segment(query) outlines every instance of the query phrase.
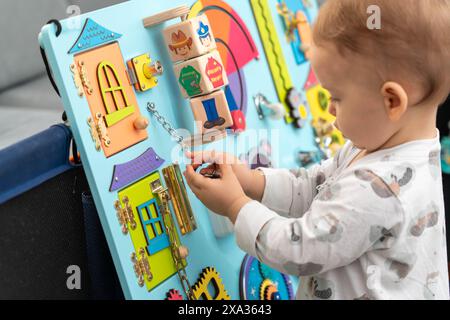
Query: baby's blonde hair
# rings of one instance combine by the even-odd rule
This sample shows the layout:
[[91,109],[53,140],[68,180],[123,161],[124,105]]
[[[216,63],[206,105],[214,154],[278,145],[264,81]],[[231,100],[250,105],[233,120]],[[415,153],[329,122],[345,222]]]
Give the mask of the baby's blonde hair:
[[[321,9],[313,30],[314,43],[319,47],[329,43],[335,44],[340,53],[344,55],[348,52],[360,54],[373,59],[378,70],[382,75],[384,81],[394,81],[393,75],[398,74],[419,85],[428,93],[423,97],[422,102],[442,103],[450,92],[450,0],[327,0]],[[371,15],[367,9],[373,5],[379,6],[381,15],[381,30],[368,28],[368,20]]]

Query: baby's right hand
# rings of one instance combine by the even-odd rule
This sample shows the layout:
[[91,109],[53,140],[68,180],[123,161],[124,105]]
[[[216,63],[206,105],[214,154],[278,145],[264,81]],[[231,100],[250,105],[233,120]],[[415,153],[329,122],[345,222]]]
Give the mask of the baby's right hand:
[[242,163],[238,158],[233,155],[225,153],[221,153],[214,151],[205,151],[201,152],[186,152],[187,157],[192,160],[194,170],[196,170],[204,164],[211,164],[207,168],[201,169],[200,174],[210,174],[214,172],[215,168],[214,164],[226,164],[231,166],[243,189],[246,194],[253,199],[260,201],[261,200],[265,185],[265,179],[261,173],[249,169],[246,164]]

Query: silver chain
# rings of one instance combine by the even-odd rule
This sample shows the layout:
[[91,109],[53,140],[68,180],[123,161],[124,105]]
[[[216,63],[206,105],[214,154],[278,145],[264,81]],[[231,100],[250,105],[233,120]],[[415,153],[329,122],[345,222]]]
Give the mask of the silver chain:
[[147,105],[147,109],[156,119],[169,134],[174,140],[184,148],[186,147],[183,142],[184,142],[184,137],[178,134],[171,124],[158,112],[156,108],[156,104],[150,101]]

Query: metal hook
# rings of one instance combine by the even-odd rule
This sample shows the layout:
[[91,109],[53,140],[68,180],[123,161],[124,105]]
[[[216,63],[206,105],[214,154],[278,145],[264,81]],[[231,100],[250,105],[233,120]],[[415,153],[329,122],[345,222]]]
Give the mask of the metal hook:
[[275,120],[278,120],[283,118],[286,114],[284,107],[281,103],[271,103],[263,94],[259,93],[253,97],[255,105],[258,115],[259,119],[262,120],[266,117],[267,113],[265,110],[269,110],[269,117]]

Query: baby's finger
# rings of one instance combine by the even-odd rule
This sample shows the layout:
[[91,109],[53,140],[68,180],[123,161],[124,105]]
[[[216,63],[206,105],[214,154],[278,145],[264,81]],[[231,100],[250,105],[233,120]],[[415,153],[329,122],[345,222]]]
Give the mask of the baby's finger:
[[196,174],[194,169],[192,165],[186,165],[186,171],[184,173],[185,178],[187,183],[191,188],[194,187],[193,181],[195,174]]
[[187,165],[185,174],[186,180],[189,186],[200,190],[204,188],[208,183],[208,179],[207,179],[201,175],[195,172],[193,166],[189,165]]
[[199,157],[198,155],[194,155],[194,153],[189,151],[185,151],[185,154],[186,158],[191,160],[191,164],[193,167],[195,172],[203,163]]
[[190,180],[189,182],[187,178],[186,179],[187,183],[190,189],[198,199],[198,195],[200,194],[200,190],[197,188],[191,183],[190,184]]
[[194,168],[194,170],[197,170],[199,166],[203,165],[205,163],[203,160],[203,152],[194,152],[186,151],[185,154],[186,158],[190,159]]
[[232,169],[231,165],[225,164],[219,164],[218,166],[222,174],[222,177],[225,177],[232,174],[234,175],[233,169]]
[[213,150],[209,151],[204,151],[194,152],[190,153],[191,157],[190,157],[193,161],[195,164],[214,163],[224,163],[225,155],[222,153]]

